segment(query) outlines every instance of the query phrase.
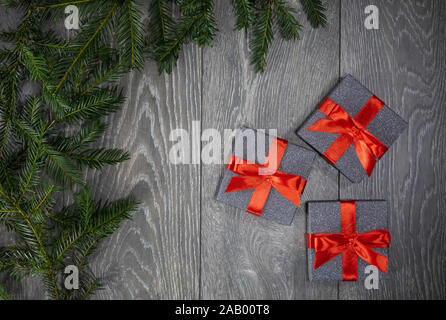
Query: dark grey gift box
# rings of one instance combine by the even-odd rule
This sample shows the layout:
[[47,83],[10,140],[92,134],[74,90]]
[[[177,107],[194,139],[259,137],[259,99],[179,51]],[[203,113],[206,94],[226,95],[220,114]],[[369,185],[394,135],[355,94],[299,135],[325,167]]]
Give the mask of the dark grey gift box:
[[[341,222],[340,201],[333,201],[331,202],[308,202],[307,234],[341,233]],[[357,233],[365,233],[376,230],[388,230],[388,214],[386,201],[355,201],[356,213],[356,229]],[[308,263],[309,277],[311,281],[342,281],[342,255],[340,255],[321,266],[317,269],[314,269],[315,253],[314,249],[308,249]],[[369,265],[363,260],[358,258],[358,280],[363,280],[369,275],[365,273],[365,268]],[[389,248],[373,248],[372,250],[384,256],[388,257]],[[389,267],[386,274],[379,271],[379,279],[388,279]]]
[[[354,119],[374,94],[370,91],[350,75],[347,75],[339,84],[328,96],[333,102],[339,105]],[[408,124],[399,116],[387,106],[384,106],[373,120],[369,124],[366,129],[385,145],[389,148],[403,131],[404,131]],[[308,131],[307,129],[319,120],[328,118],[320,111],[316,110],[297,132],[298,135],[321,154],[324,154],[328,148],[332,145],[339,135],[331,133]],[[354,147],[353,143],[334,166],[351,181],[358,184],[367,175],[359,160]]]
[[[246,128],[242,128],[236,138],[234,148],[234,156],[263,165],[273,140],[276,137],[268,135],[264,132]],[[278,170],[288,174],[300,176],[306,180],[308,179],[316,153],[310,150],[288,143],[288,144]],[[296,205],[284,197],[272,187],[262,213],[261,217],[285,225],[291,225],[296,209]],[[225,193],[232,177],[238,176],[230,170],[225,170],[217,196],[217,200],[246,211],[254,191],[253,189],[235,192]],[[248,154],[248,140],[245,136],[252,134],[256,137],[254,149]],[[265,152],[258,152],[257,149],[262,141],[265,145],[264,148]],[[304,204],[301,200],[301,208]]]

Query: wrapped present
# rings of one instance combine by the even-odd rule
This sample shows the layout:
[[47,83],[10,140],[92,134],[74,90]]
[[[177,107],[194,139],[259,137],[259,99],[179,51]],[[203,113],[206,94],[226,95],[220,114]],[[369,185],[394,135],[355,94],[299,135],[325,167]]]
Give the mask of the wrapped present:
[[332,202],[308,202],[307,237],[309,275],[310,281],[354,281],[367,278],[366,267],[370,265],[375,266],[379,271],[379,277],[383,279],[387,278],[388,268],[388,253],[390,241],[390,235],[388,229],[387,201],[336,201]]
[[260,131],[243,127],[235,139],[234,150],[231,160],[225,171],[217,196],[217,200],[238,208],[255,215],[286,225],[291,224],[297,207],[301,207],[300,198],[304,191],[316,153]]
[[378,98],[349,74],[339,84],[329,95],[298,131],[297,134],[321,154],[343,174],[354,183],[360,183],[366,175],[370,177],[377,159],[381,159],[390,147],[407,126],[406,122],[388,107]]

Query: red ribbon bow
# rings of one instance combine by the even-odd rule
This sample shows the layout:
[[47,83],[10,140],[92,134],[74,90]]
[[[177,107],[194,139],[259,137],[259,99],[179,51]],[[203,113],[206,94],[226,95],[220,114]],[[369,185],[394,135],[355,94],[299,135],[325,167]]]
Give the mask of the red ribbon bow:
[[291,175],[278,171],[279,166],[286,149],[288,142],[281,139],[275,138],[272,143],[264,165],[249,162],[243,159],[233,156],[227,169],[239,175],[232,178],[225,192],[227,193],[245,190],[254,189],[253,194],[247,209],[247,212],[260,216],[268,198],[271,188],[274,188],[283,196],[295,204],[300,207],[300,195],[302,194],[306,184],[306,180],[299,176]]
[[340,207],[341,211],[341,229],[342,233],[336,234],[307,234],[308,238],[308,249],[315,249],[315,258],[314,269],[317,269],[342,253],[343,277],[343,281],[357,281],[357,256],[369,264],[375,266],[381,271],[387,273],[388,258],[373,251],[369,248],[388,248],[390,243],[390,233],[386,230],[376,230],[361,234],[356,234],[356,218],[355,201],[341,201]]
[[378,160],[387,152],[388,148],[374,136],[365,129],[375,117],[385,104],[378,98],[374,95],[362,109],[355,118],[351,118],[343,108],[327,98],[318,109],[330,119],[321,119],[307,129],[309,131],[314,131],[332,133],[339,133],[340,135],[324,154],[324,155],[332,164],[336,163],[353,143],[358,157],[368,176],[372,173],[376,163],[375,156]]

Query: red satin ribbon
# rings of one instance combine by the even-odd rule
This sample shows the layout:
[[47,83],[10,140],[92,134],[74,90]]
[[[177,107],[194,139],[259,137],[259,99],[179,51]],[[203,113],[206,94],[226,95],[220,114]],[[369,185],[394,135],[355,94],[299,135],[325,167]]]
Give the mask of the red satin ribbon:
[[343,275],[343,281],[357,281],[357,256],[369,264],[375,266],[381,271],[387,273],[388,258],[373,251],[369,248],[388,248],[390,243],[390,233],[386,230],[376,230],[361,234],[356,234],[356,218],[355,201],[341,201],[340,207],[341,211],[341,229],[342,233],[336,234],[307,234],[308,240],[308,249],[315,249],[315,259],[314,268],[317,269],[340,254],[342,254]]
[[[230,182],[225,192],[227,193],[245,190],[254,189],[254,191],[247,209],[247,212],[260,216],[263,210],[269,195],[271,188],[275,189],[282,195],[290,201],[300,207],[300,195],[302,194],[306,184],[306,180],[299,176],[291,175],[278,171],[279,166],[287,146],[287,141],[281,139],[275,138],[265,161],[265,165],[261,165],[244,160],[233,156],[227,169],[240,176],[233,177]],[[272,172],[271,174],[265,174]]]
[[357,155],[368,176],[372,173],[376,163],[375,156],[378,160],[387,152],[388,148],[374,136],[365,129],[385,104],[378,98],[374,95],[366,104],[355,118],[351,118],[343,108],[327,98],[318,109],[330,119],[321,119],[306,130],[331,133],[339,133],[340,135],[332,145],[327,150],[324,155],[333,165],[337,162],[353,143],[357,154]]

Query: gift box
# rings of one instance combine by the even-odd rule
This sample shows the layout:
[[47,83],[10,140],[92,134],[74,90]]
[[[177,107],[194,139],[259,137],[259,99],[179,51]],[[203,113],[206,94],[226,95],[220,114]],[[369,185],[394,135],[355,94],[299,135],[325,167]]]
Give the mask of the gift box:
[[242,128],[235,139],[233,155],[225,171],[217,196],[217,200],[250,213],[276,222],[285,225],[291,225],[297,207],[301,206],[300,197],[304,191],[316,153],[260,131],[247,128]]
[[339,84],[328,96],[297,132],[300,137],[322,155],[353,183],[360,183],[365,176],[370,176],[375,166],[376,160],[381,158],[407,126],[406,122],[371,92],[349,74]]
[[390,241],[390,235],[388,231],[387,201],[334,201],[332,202],[308,202],[307,237],[309,279],[313,281],[353,281],[365,279],[369,274],[365,272],[367,266],[372,265],[379,269],[379,279],[388,279],[388,253]]

